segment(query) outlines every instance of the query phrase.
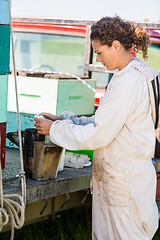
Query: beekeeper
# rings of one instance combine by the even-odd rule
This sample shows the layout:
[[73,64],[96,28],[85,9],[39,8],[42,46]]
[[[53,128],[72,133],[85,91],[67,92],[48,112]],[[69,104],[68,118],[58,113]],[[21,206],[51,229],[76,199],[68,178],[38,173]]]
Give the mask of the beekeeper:
[[71,112],[64,112],[59,116],[43,113],[41,114],[47,119],[36,119],[35,125],[39,133],[44,134],[49,134],[52,142],[67,149],[74,150],[94,150],[93,168],[92,181],[93,185],[92,240],[148,240],[152,238],[156,231],[158,226],[158,212],[155,200],[156,194],[156,173],[151,158],[154,151],[155,137],[155,132],[151,112],[148,92],[146,80],[147,76],[154,77],[157,71],[145,66],[145,68],[143,63],[133,57],[130,50],[133,45],[136,51],[142,51],[144,59],[147,57],[147,51],[149,40],[145,30],[141,27],[131,22],[123,20],[119,16],[114,17],[104,17],[92,26],[91,31],[91,39],[94,52],[97,54],[96,62],[100,62],[109,70],[116,70],[108,86],[106,92],[100,103],[98,108],[93,117],[83,117],[79,118]]

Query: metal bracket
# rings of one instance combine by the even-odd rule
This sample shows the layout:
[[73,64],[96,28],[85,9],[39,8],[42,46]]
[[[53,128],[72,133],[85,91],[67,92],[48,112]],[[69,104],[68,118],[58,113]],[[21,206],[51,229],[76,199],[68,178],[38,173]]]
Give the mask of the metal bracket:
[[40,214],[41,216],[47,207],[48,205],[48,199],[44,199],[45,203],[45,204],[40,212]]
[[84,197],[81,202],[81,204],[84,204],[85,200],[86,200],[90,192],[90,189],[87,189],[87,191]]
[[66,204],[69,200],[70,196],[70,194],[68,192],[66,195],[66,198],[64,202],[61,206],[60,208],[62,209]]

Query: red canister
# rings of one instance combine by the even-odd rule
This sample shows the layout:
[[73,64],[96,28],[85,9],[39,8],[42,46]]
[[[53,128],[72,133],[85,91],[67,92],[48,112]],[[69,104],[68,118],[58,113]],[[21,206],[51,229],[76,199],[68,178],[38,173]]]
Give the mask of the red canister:
[[6,122],[2,123],[0,123],[0,153],[1,165],[2,169],[5,168],[5,159],[6,143]]

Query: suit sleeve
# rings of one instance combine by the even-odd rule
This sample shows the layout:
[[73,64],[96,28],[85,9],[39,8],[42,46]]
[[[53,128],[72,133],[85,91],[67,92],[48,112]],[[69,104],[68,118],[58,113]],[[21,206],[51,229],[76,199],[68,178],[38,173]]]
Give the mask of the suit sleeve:
[[80,117],[77,117],[74,113],[67,111],[64,112],[59,115],[61,115],[63,120],[67,119],[71,120],[74,124],[81,125],[85,126],[86,125],[90,123],[94,123],[95,122],[94,117],[95,116],[88,117],[84,116]]
[[53,123],[50,129],[50,135],[51,141],[58,145],[71,150],[93,150],[107,145],[113,141],[113,140],[119,133],[133,112],[135,108],[139,98],[137,96],[139,93],[136,87],[126,81],[122,81],[120,85],[115,87],[112,89],[107,91],[104,97],[101,102],[101,104],[95,114],[94,121],[89,123],[85,125],[78,125],[69,119],[61,121],[57,121]]

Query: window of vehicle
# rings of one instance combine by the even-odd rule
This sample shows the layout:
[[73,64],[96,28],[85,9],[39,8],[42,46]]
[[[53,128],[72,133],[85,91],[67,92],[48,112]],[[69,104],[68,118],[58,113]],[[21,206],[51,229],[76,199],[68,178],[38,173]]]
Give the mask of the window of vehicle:
[[149,47],[148,52],[148,59],[149,60],[145,61],[144,60],[141,53],[137,53],[136,56],[142,60],[145,64],[149,65],[149,66],[154,68],[160,70],[160,45],[156,44],[153,44]]
[[148,50],[148,60],[146,61],[144,61],[141,53],[137,53],[136,56],[140,58],[143,62],[151,67],[155,68],[156,69],[160,70],[160,60],[159,62],[160,56],[160,31],[158,30],[147,30],[148,33],[150,37],[150,40],[151,44]]
[[85,39],[81,37],[75,37],[59,35],[44,34],[40,33],[18,32],[14,32],[14,42],[16,65],[16,69],[23,69],[51,71],[51,72],[55,71],[59,72],[70,73],[78,75],[83,75],[84,51]]

